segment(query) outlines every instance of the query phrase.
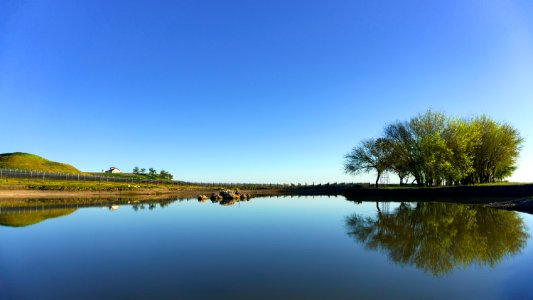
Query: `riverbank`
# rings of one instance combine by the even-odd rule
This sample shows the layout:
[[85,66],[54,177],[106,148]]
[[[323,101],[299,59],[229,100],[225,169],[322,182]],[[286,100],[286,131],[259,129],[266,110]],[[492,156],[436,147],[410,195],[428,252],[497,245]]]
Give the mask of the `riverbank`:
[[394,199],[395,198],[424,198],[428,200],[451,199],[462,197],[497,199],[513,199],[529,197],[533,196],[533,184],[491,184],[487,185],[460,186],[448,187],[440,187],[420,188],[412,187],[372,188],[347,188],[341,193],[349,199],[357,199],[363,197],[377,197]]
[[[221,185],[185,185],[163,184],[139,184],[108,182],[60,181],[49,181],[5,178],[0,181],[0,200],[5,199],[46,198],[83,198],[106,197],[152,197],[157,196],[174,197],[196,197],[201,194],[210,194],[225,189],[235,189],[237,187]],[[240,188],[241,191],[248,193],[254,196],[266,194],[271,195],[275,195],[279,193],[279,189],[273,188],[251,188]]]
[[161,199],[196,198],[200,195],[208,195],[227,189],[233,190],[238,189],[243,193],[250,194],[251,197],[288,195],[293,196],[344,196],[348,200],[356,202],[368,201],[389,202],[399,201],[406,202],[429,202],[433,201],[478,204],[501,203],[521,199],[530,199],[533,195],[533,184],[501,184],[449,187],[419,188],[412,186],[387,186],[376,189],[365,185],[347,185],[341,184],[302,186],[295,186],[247,189],[242,187],[230,186],[204,186],[184,185],[180,186],[172,185],[135,185],[123,183],[103,182],[44,181],[21,179],[3,179],[0,183],[0,206],[10,206],[24,203],[28,200],[44,205],[49,202],[70,203],[83,203],[90,199],[106,199],[106,203],[130,201],[151,201]]

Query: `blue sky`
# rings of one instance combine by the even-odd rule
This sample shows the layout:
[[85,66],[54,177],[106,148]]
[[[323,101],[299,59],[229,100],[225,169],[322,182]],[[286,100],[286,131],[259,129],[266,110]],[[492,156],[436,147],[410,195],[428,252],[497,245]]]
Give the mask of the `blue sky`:
[[301,182],[370,181],[372,176],[351,177],[342,173],[343,155],[362,139],[379,135],[387,122],[407,119],[429,108],[464,117],[482,113],[515,125],[526,139],[520,160],[520,167],[511,179],[517,181],[533,181],[533,34],[533,2],[507,0],[436,1],[190,1],[35,1],[8,0],[0,2],[0,113],[2,118],[0,152],[24,151],[72,164],[85,171],[99,171],[113,165],[127,171],[136,166],[166,169],[182,180],[218,182]]

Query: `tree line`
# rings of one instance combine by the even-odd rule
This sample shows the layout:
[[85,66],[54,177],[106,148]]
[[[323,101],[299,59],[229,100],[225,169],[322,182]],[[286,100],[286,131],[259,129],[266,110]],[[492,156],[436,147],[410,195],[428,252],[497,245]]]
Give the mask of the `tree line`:
[[171,180],[173,179],[173,175],[169,172],[164,170],[161,170],[158,174],[156,169],[152,168],[148,168],[148,173],[146,173],[146,168],[140,168],[136,165],[133,169],[133,174],[142,175],[150,175],[150,178],[155,179]]
[[410,180],[420,186],[460,185],[486,183],[501,181],[510,176],[516,168],[517,158],[522,147],[523,139],[516,128],[505,122],[497,122],[485,115],[476,116],[468,119],[448,116],[442,113],[429,111],[405,121],[397,121],[386,125],[381,137],[364,140],[345,155],[344,170],[347,174],[354,174],[377,172],[376,187],[384,171],[397,174],[402,185]]

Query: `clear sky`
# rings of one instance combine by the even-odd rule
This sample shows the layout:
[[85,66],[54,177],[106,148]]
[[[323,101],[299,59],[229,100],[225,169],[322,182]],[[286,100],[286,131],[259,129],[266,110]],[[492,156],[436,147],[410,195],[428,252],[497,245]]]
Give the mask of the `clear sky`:
[[342,173],[343,155],[362,139],[378,136],[387,122],[407,119],[428,109],[466,117],[483,113],[516,126],[526,139],[520,160],[520,166],[511,180],[533,182],[533,2],[529,0],[385,1],[279,1],[275,0],[261,1],[141,1],[1,0],[0,8],[0,152],[28,152],[71,164],[85,171],[98,171],[114,166],[130,172],[134,166],[169,170],[179,180],[212,182],[301,182],[370,181],[369,176],[351,177]]

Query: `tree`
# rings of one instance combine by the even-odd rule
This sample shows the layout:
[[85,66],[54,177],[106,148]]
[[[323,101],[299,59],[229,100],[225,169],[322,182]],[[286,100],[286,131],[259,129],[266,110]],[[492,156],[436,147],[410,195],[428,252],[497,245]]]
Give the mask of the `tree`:
[[412,176],[419,186],[429,186],[485,183],[503,179],[511,175],[516,168],[516,162],[523,143],[523,139],[515,128],[506,123],[498,123],[483,115],[468,120],[457,118],[451,118],[441,113],[429,110],[405,122],[395,122],[385,126],[383,138],[365,141],[346,156],[345,169],[347,173],[356,174],[374,170],[378,172],[378,180],[382,172],[386,170],[396,173],[400,180],[400,185],[407,177]]
[[469,178],[469,183],[484,183],[493,182],[496,180],[501,180],[510,175],[516,168],[515,164],[522,146],[523,140],[517,129],[506,123],[498,123],[484,115],[470,120],[474,129],[480,132],[480,141],[473,150],[474,161],[473,164],[474,171]]
[[145,168],[141,168],[139,172],[141,173],[139,174],[145,174],[146,170]]
[[169,171],[161,170],[159,175],[161,179],[171,180],[173,179],[173,175],[168,172]]
[[[415,175],[417,171],[413,168],[414,164],[412,160],[414,155],[412,154],[414,147],[412,137],[405,123],[397,122],[388,125],[384,130],[386,139],[387,139],[392,151],[390,163],[390,169],[397,174],[400,180],[400,185],[402,185],[404,180],[411,174]],[[416,175],[415,180],[418,179]]]
[[157,173],[157,171],[153,168],[149,168],[149,174],[152,175],[158,174]]
[[454,185],[462,183],[470,174],[474,172],[474,149],[480,144],[481,138],[480,132],[470,122],[460,119],[455,119],[450,121],[444,131],[444,138],[446,141],[447,148],[451,151],[451,155],[449,158],[452,166],[446,176],[446,185]]
[[447,117],[443,114],[434,112],[430,110],[409,120],[409,126],[416,144],[418,159],[418,164],[422,172],[421,179],[427,186],[440,185],[452,167],[450,160],[452,154],[450,150],[447,146],[443,134],[447,124]]
[[345,156],[344,170],[348,174],[352,174],[352,175],[376,171],[377,175],[375,184],[377,188],[379,180],[383,172],[390,168],[391,150],[390,144],[386,139],[380,138],[378,139],[369,139],[364,141],[358,146],[353,148],[353,150]]
[[133,169],[133,173],[135,174],[139,174],[140,170],[138,166],[135,166]]

